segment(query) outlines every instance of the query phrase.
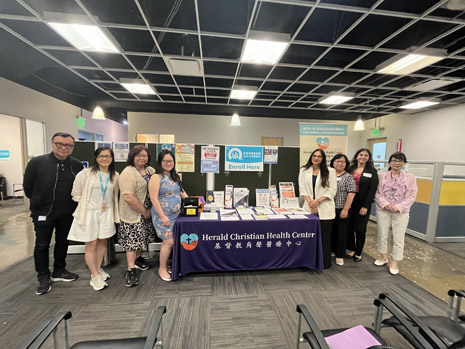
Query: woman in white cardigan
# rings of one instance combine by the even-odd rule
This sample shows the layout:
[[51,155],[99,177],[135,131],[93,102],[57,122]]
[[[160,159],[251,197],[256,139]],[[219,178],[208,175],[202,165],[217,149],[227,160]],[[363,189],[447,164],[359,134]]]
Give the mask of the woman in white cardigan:
[[106,247],[106,239],[114,235],[116,231],[115,224],[119,222],[118,200],[119,182],[119,175],[114,169],[114,155],[112,149],[105,147],[99,147],[94,154],[94,162],[93,166],[78,173],[74,182],[72,193],[73,200],[79,203],[73,215],[74,219],[68,237],[69,240],[85,242],[85,261],[91,273],[90,285],[96,290],[103,290],[108,284],[104,281],[111,277],[101,267]]
[[300,195],[305,199],[304,208],[306,211],[319,216],[320,220],[322,241],[323,259],[324,269],[331,268],[331,238],[332,226],[335,216],[335,206],[334,199],[337,189],[337,184],[335,170],[327,167],[325,151],[316,148],[311,154],[306,165],[301,168],[299,176],[299,187]]

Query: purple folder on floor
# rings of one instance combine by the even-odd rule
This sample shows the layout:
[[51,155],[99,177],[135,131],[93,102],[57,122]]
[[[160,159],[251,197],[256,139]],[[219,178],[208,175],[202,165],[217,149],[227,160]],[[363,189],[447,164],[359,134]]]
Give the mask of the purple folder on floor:
[[326,337],[326,340],[332,349],[365,349],[375,345],[382,345],[361,325],[360,325],[334,335]]

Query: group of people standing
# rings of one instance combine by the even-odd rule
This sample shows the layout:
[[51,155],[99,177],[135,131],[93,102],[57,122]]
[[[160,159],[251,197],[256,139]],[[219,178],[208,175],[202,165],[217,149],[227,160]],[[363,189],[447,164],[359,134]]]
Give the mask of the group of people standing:
[[[61,281],[70,282],[78,279],[78,275],[66,270],[66,256],[68,248],[68,240],[85,242],[85,260],[90,272],[90,284],[94,290],[101,290],[108,286],[109,274],[101,268],[107,244],[107,239],[117,234],[121,248],[126,252],[127,268],[125,284],[128,288],[139,284],[137,269],[146,270],[150,267],[141,255],[150,242],[154,242],[156,234],[162,241],[158,274],[163,281],[171,281],[170,269],[168,259],[173,245],[172,234],[174,222],[181,209],[181,199],[187,196],[175,168],[175,156],[170,150],[164,150],[159,153],[155,167],[149,166],[150,156],[147,148],[141,144],[133,147],[128,154],[127,165],[120,175],[115,170],[115,162],[113,150],[107,147],[100,147],[95,150],[93,166],[84,170],[80,161],[70,156],[74,147],[74,137],[66,133],[57,133],[52,138],[52,153],[32,158],[26,168],[23,185],[25,194],[30,200],[30,209],[36,235],[34,251],[34,260],[39,283],[36,294],[40,296],[51,291],[52,282]],[[53,273],[49,269],[49,248],[53,231],[55,231],[55,239]]]
[[[300,194],[305,200],[304,206],[305,210],[320,217],[323,258],[323,265],[325,269],[331,267],[332,263],[331,253],[335,253],[335,264],[344,265],[344,258],[352,259],[356,262],[362,262],[368,221],[372,203],[376,201],[378,232],[378,250],[380,257],[373,262],[377,266],[384,266],[389,263],[389,271],[394,275],[399,274],[398,261],[403,259],[404,238],[409,218],[409,211],[416,198],[417,191],[416,180],[413,175],[401,170],[407,161],[405,154],[398,152],[392,154],[389,159],[389,167],[387,172],[381,173],[378,177],[378,172],[374,166],[371,151],[365,147],[357,151],[351,161],[343,154],[336,154],[332,159],[328,168],[325,151],[317,148],[312,152],[306,164],[301,168],[299,176],[299,186]],[[393,240],[392,259],[390,263],[387,256],[388,240],[388,232],[392,226]]]

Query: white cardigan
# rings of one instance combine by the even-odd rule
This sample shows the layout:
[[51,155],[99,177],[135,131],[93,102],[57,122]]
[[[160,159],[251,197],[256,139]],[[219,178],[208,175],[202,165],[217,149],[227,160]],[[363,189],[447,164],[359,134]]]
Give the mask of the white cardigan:
[[[71,194],[74,201],[78,202],[78,206],[73,214],[75,220],[82,225],[86,222],[85,217],[91,194],[93,184],[98,176],[97,172],[92,172],[91,169],[84,169],[76,175]],[[116,224],[120,222],[118,203],[119,201],[119,175],[116,171],[113,181],[113,204],[114,220]]]
[[[321,220],[330,220],[335,218],[335,205],[334,200],[337,190],[337,183],[335,170],[332,168],[328,168],[329,172],[328,187],[324,187],[322,186],[320,174],[317,176],[315,188],[315,193],[313,193],[312,174],[313,170],[312,166],[307,169],[301,168],[299,175],[299,190],[300,196],[308,196],[312,201],[323,196],[328,198],[319,204],[318,209],[318,215]],[[307,212],[311,212],[306,200],[303,207]]]

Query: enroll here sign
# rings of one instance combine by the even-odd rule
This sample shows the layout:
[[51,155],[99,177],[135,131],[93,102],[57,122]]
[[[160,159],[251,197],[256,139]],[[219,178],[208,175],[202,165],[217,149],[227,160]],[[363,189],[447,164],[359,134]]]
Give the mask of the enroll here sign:
[[263,172],[263,146],[225,146],[225,171],[242,171]]

